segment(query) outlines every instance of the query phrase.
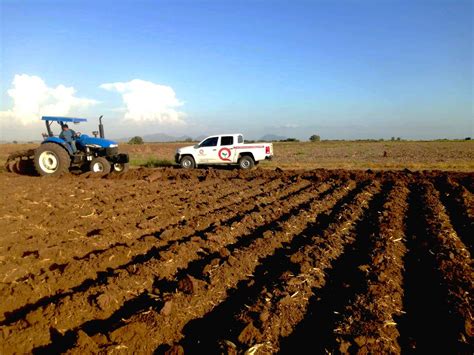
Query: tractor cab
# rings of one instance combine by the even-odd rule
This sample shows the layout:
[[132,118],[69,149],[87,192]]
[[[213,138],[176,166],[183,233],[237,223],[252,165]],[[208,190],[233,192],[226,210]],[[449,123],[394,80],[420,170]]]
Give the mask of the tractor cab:
[[53,122],[57,122],[60,127],[61,127],[65,124],[70,123],[78,124],[81,122],[87,122],[87,119],[83,118],[77,118],[59,117],[47,116],[43,116],[41,120],[45,121],[47,132],[47,134],[43,133],[43,138],[46,139],[49,137],[53,137],[55,136],[53,132],[51,127],[53,123]]

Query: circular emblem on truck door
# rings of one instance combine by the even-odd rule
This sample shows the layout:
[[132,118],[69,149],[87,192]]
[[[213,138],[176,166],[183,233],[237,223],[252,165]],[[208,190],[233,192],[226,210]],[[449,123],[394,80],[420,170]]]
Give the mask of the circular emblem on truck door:
[[219,158],[224,161],[231,161],[231,158],[230,160],[231,153],[230,149],[226,148],[221,148],[218,153]]

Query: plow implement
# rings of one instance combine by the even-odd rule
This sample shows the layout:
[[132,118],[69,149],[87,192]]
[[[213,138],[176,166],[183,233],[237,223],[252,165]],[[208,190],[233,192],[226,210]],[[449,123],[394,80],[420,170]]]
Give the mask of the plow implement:
[[35,172],[34,161],[35,149],[30,149],[28,150],[18,151],[13,153],[9,155],[5,164],[5,169],[9,172],[17,173],[22,174],[31,174]]

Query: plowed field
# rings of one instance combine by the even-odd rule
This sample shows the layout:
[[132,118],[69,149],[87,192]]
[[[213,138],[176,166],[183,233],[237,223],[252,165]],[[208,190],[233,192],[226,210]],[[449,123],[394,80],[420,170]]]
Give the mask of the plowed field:
[[474,278],[472,261],[474,230],[474,173],[420,172],[364,172],[337,170],[292,171],[254,170],[249,172],[220,170],[137,169],[120,176],[67,176],[59,179],[0,174],[0,353],[154,353],[296,353],[304,349],[312,353],[339,352],[386,353],[414,352],[427,353],[473,353],[473,312]]

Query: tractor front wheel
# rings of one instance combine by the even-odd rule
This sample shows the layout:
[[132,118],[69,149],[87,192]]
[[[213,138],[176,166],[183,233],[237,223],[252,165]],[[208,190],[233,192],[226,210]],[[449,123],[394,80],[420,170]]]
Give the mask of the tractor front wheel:
[[129,163],[114,163],[112,166],[112,172],[120,174],[121,173],[123,173],[129,170]]
[[53,143],[45,143],[36,149],[34,157],[34,162],[35,168],[38,173],[43,176],[58,176],[64,173],[68,172],[70,165],[71,161],[70,157],[68,153],[64,148],[57,144]]
[[94,173],[110,173],[111,169],[111,166],[110,162],[106,159],[102,157],[97,157],[92,160],[90,164],[90,171]]

